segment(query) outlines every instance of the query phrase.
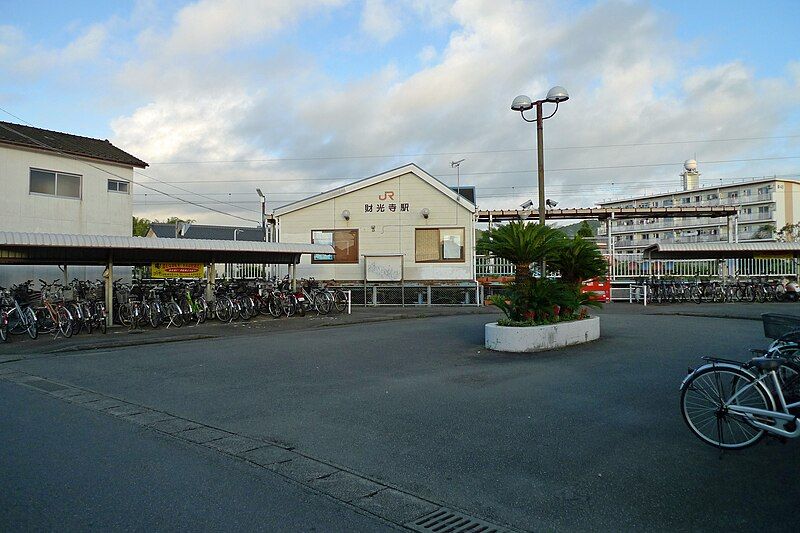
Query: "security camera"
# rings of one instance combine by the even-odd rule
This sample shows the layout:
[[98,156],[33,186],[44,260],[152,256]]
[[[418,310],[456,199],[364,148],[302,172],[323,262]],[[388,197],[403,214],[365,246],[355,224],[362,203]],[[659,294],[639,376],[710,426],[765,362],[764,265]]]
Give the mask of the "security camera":
[[523,203],[520,207],[523,209],[528,209],[532,207],[533,205],[532,199],[531,201],[529,198],[529,200]]
[[546,202],[547,207],[554,208],[558,205],[558,202],[553,200],[547,199]]

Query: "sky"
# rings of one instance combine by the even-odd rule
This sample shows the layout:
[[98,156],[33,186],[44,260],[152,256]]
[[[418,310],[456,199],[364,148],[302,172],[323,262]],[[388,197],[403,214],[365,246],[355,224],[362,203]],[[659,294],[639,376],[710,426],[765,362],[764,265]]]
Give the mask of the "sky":
[[187,217],[203,223],[238,224],[260,221],[258,186],[267,194],[269,209],[412,161],[451,186],[457,183],[450,161],[462,159],[460,184],[476,186],[479,208],[513,208],[536,195],[536,129],[509,109],[517,93],[543,99],[551,85],[563,85],[572,96],[544,126],[546,195],[565,207],[592,206],[598,201],[679,188],[683,160],[697,158],[703,186],[764,176],[800,177],[800,1],[749,2],[688,0],[543,2],[504,0],[201,0],[192,2],[143,0],[45,2],[0,0],[0,120],[105,139],[150,164],[133,180],[171,195],[134,187],[134,214],[148,218]]

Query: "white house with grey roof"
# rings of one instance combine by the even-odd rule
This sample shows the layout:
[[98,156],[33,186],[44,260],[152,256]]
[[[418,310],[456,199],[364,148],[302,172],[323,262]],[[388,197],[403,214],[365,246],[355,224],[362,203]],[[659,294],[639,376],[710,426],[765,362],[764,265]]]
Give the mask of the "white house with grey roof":
[[[96,139],[0,121],[0,228],[4,231],[71,234],[96,234],[131,237],[132,231],[132,193],[134,168],[145,168],[148,164],[114,146],[107,140]],[[3,267],[0,273],[0,284],[5,285],[13,281],[42,277],[53,279],[54,267]]]

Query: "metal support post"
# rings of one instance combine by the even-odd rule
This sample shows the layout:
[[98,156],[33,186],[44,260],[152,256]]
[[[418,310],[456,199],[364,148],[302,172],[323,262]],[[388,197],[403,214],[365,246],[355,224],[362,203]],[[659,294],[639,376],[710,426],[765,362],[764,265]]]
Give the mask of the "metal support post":
[[206,297],[207,302],[211,302],[214,297],[214,293],[216,274],[216,263],[212,261],[212,262],[207,265],[206,276],[207,276]]
[[293,292],[297,291],[296,290],[296,263],[292,263],[290,266],[291,276],[291,287]]
[[[537,142],[538,185],[539,222],[543,227],[546,223],[546,216],[545,212],[546,206],[544,183],[545,178],[544,173],[543,135],[542,101],[536,101]],[[540,268],[540,278],[546,278],[546,262],[543,258]]]
[[113,283],[114,279],[113,268],[113,258],[111,254],[109,254],[105,275],[106,279],[105,282],[105,302],[107,314],[107,326],[110,327],[113,325],[113,312],[114,306]]

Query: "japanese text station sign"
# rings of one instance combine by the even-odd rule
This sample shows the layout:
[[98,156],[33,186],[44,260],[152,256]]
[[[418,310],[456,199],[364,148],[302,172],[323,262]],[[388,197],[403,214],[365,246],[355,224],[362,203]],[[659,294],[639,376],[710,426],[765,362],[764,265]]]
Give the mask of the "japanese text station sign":
[[151,263],[151,277],[163,279],[168,278],[202,278],[205,274],[205,269],[203,263]]
[[402,203],[395,199],[396,193],[393,191],[387,191],[377,196],[378,203],[364,203],[364,213],[384,213],[409,212],[410,208],[410,203]]

